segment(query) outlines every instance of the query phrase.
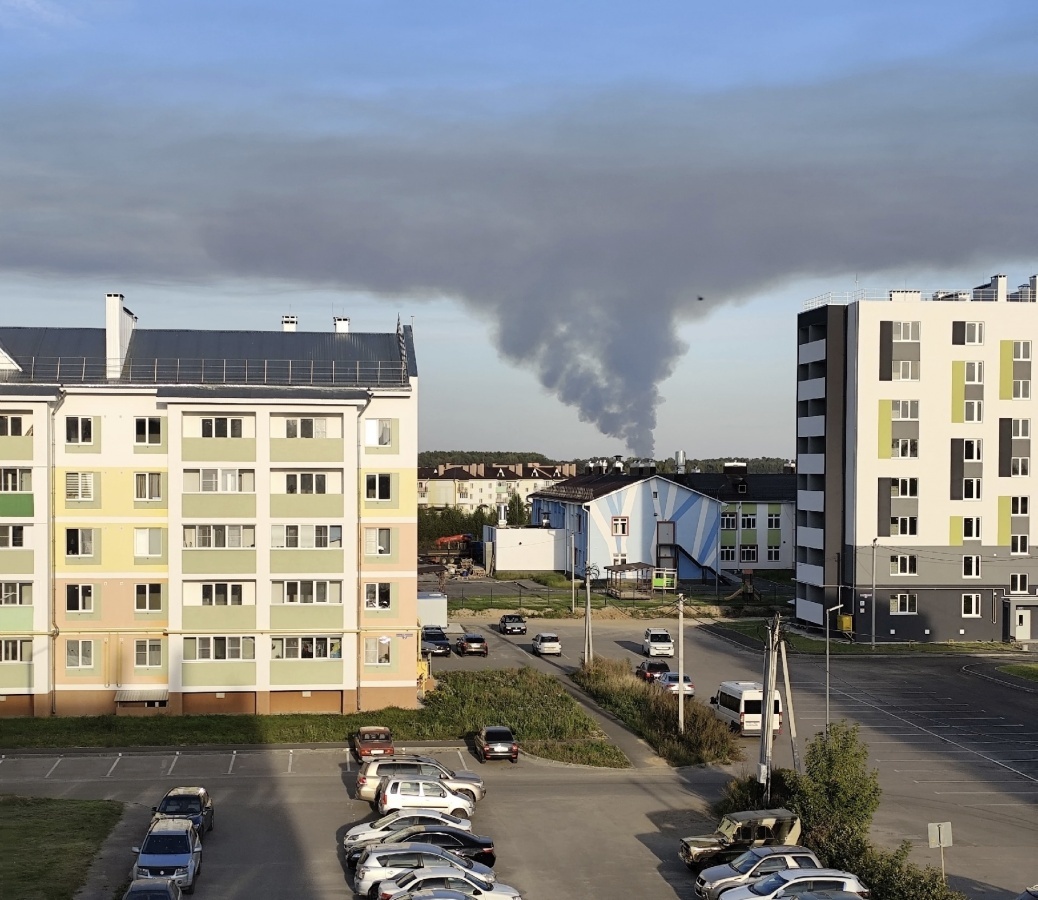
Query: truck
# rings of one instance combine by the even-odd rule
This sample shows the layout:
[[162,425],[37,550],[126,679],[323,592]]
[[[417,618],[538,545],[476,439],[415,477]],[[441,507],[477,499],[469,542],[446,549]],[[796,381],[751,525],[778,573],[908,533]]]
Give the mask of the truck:
[[729,862],[748,849],[761,846],[799,844],[802,829],[799,816],[784,808],[733,812],[724,816],[711,834],[690,836],[682,839],[679,846],[679,856],[689,868],[698,870],[707,865],[717,865]]

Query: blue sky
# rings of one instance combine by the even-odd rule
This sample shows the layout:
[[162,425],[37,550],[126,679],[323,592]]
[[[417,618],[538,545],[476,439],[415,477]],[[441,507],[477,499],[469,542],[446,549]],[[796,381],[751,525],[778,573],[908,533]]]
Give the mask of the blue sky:
[[1038,270],[1038,229],[1033,212],[1038,122],[1038,7],[1033,2],[707,3],[379,2],[219,3],[112,0],[0,0],[0,300],[7,324],[101,324],[104,292],[121,290],[144,326],[276,328],[282,312],[295,312],[303,329],[325,330],[333,314],[349,314],[358,330],[383,330],[414,316],[422,388],[422,449],[531,449],[566,458],[605,453],[793,456],[795,316],[804,300],[825,290],[970,287],[1004,271],[1014,286]]

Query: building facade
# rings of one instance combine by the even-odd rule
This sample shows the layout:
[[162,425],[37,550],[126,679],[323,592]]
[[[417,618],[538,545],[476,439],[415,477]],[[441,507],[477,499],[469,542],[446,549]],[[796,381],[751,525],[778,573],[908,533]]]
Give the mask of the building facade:
[[1038,335],[1037,276],[1011,293],[1004,274],[968,291],[893,290],[883,295],[823,296],[798,316],[796,614],[802,620],[821,625],[827,612],[849,616],[855,640],[898,641],[967,640],[1031,640],[1038,632],[1038,570],[1030,553],[1032,350]]
[[328,333],[297,332],[294,317],[285,317],[281,332],[169,331],[139,329],[120,295],[108,295],[105,329],[0,327],[0,647],[0,715],[334,712],[416,703],[417,375],[411,329],[383,334],[350,334],[347,320],[337,319]]
[[519,496],[527,505],[531,494],[576,474],[576,465],[572,463],[535,464],[531,463],[508,465],[489,463],[456,464],[443,464],[433,467],[421,467],[418,474],[418,506],[438,509],[454,507],[471,514],[481,508],[494,512],[499,506],[508,504],[513,496]]

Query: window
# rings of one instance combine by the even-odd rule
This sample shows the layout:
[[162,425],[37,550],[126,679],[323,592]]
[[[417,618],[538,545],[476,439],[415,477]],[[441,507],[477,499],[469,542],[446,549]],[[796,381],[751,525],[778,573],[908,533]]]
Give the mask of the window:
[[155,472],[144,472],[140,473],[135,473],[135,499],[139,500],[154,501],[161,500],[161,473]]
[[964,422],[979,422],[983,421],[983,401],[977,400],[966,400],[964,403]]
[[4,606],[23,605],[32,605],[32,583],[8,582],[0,582],[0,605]]
[[981,578],[981,557],[978,555],[969,555],[963,557],[962,564],[962,574],[964,578]]
[[391,446],[392,440],[392,419],[367,419],[365,422],[365,445],[369,447],[386,447]]
[[781,528],[781,513],[768,513],[767,524],[768,529],[775,530]]
[[18,525],[0,525],[0,549],[5,549],[20,548],[24,546],[24,526]]
[[23,436],[23,417],[19,415],[0,415],[0,437],[11,436]]
[[1012,438],[1030,438],[1030,419],[1012,419]]
[[977,540],[981,539],[981,517],[964,517],[962,521],[963,523],[963,540]]
[[209,492],[230,492],[255,493],[255,471],[250,469],[226,469],[208,468],[196,470],[186,470],[184,474],[184,489],[186,493]]
[[890,558],[890,575],[913,575],[917,574],[917,557],[914,555],[901,554],[903,555],[892,555]]
[[892,458],[918,458],[918,440],[913,438],[896,438],[892,440],[891,449]]
[[723,562],[734,562],[736,558],[735,549],[734,547],[722,547],[720,553],[720,560]]
[[184,548],[202,548],[206,549],[219,548],[255,548],[255,527],[250,525],[192,525],[184,527]]
[[965,322],[965,344],[970,345],[982,345],[984,342],[984,322]]
[[366,485],[366,500],[372,500],[387,501],[391,499],[391,476],[388,474],[368,474],[365,479]]
[[144,640],[135,640],[135,666],[139,668],[149,668],[160,667],[162,663],[161,658],[161,639],[146,639]]
[[1027,573],[1011,573],[1010,578],[1010,593],[1017,594],[1023,594],[1027,593],[1028,587],[1028,577]]
[[627,562],[627,558],[626,554],[612,554],[612,565],[616,566],[625,565]]
[[31,469],[25,468],[0,468],[0,492],[31,492]]
[[734,512],[723,512],[721,515],[721,522],[720,526],[722,530],[736,530],[737,526],[737,514]]
[[279,603],[299,604],[324,603],[341,603],[341,582],[334,582],[307,580],[294,581],[274,582],[272,586],[272,602]]
[[918,342],[920,339],[920,322],[916,321],[912,322],[892,322],[892,338],[894,342]]
[[767,550],[767,560],[770,562],[775,562],[780,561],[780,555],[781,551],[779,545],[768,545]]
[[68,584],[66,588],[66,611],[74,613],[89,613],[93,611],[93,585],[87,584]]
[[916,615],[918,611],[918,595],[913,593],[901,593],[890,595],[890,615]]
[[342,548],[342,527],[337,525],[272,525],[271,547],[275,549],[307,549]]
[[917,534],[917,517],[913,516],[893,516],[890,521],[890,532],[891,536],[904,536]]
[[243,605],[243,583],[214,582],[201,584],[202,606],[238,606]]
[[1029,515],[1029,497],[1025,496],[1015,496],[1011,498],[1011,515]]
[[756,545],[748,545],[740,548],[741,563],[753,563],[757,562],[758,556],[758,549]]
[[752,530],[756,528],[756,513],[742,513],[740,519],[742,530]]
[[323,418],[303,417],[305,418],[288,418],[285,422],[287,438],[325,438],[327,434],[327,420]]
[[251,660],[255,658],[255,639],[250,636],[207,636],[203,637],[184,637],[184,660],[191,661],[244,660]]
[[1029,361],[1031,358],[1031,341],[1015,341],[1013,344],[1013,361]]
[[32,662],[32,640],[25,640],[8,638],[0,641],[0,662]]
[[963,481],[963,500],[980,500],[982,496],[982,480],[979,478],[965,478]]
[[83,668],[91,668],[93,664],[93,641],[87,640],[67,639],[66,644],[66,669]]
[[94,529],[74,528],[67,528],[66,533],[66,556],[73,557],[88,557],[93,556],[94,548]]
[[978,439],[974,440],[963,440],[963,461],[982,461],[982,440]]
[[976,362],[965,362],[965,383],[970,384],[983,384],[983,362],[978,361]]
[[365,665],[389,665],[391,662],[391,641],[389,637],[384,636],[377,638],[364,638],[364,661]]
[[919,415],[919,400],[894,400],[892,403],[892,417],[894,420],[907,421],[918,421]]
[[243,422],[242,418],[218,417],[203,417],[201,421],[201,437],[206,438],[243,438]]
[[1013,534],[1011,537],[1011,555],[1024,555],[1028,554],[1028,535],[1024,534]]
[[291,637],[272,637],[271,655],[272,659],[341,659],[341,638],[328,636],[293,636]]
[[66,501],[92,501],[94,497],[94,472],[67,472],[65,476],[65,491]]
[[365,595],[365,609],[371,610],[384,609],[389,609],[391,606],[391,584],[387,582],[381,582],[379,583],[368,583],[364,585]]
[[135,423],[135,443],[139,445],[157,445],[161,444],[161,418],[157,417],[137,417]]
[[629,517],[613,517],[611,521],[612,523],[612,536],[627,536],[629,533]]
[[327,476],[323,473],[286,473],[286,494],[325,494],[327,490]]
[[88,417],[66,417],[66,444],[74,444],[89,445],[93,443],[92,436],[92,418]]
[[1011,477],[1025,477],[1029,476],[1029,457],[1011,457]]
[[1030,379],[1014,380],[1012,398],[1015,400],[1025,400],[1030,399]]
[[391,529],[387,528],[364,528],[364,553],[368,556],[375,556],[388,555],[392,553],[391,540]]
[[901,360],[892,362],[892,380],[899,381],[919,381],[919,362],[910,360]]
[[161,600],[161,583],[148,583],[135,585],[135,610],[138,612],[160,612],[162,607]]
[[134,528],[134,557],[162,557],[162,528]]
[[967,618],[980,617],[981,613],[981,595],[978,593],[964,593],[962,596],[962,617]]
[[918,478],[896,478],[891,480],[891,498],[908,497],[918,497]]

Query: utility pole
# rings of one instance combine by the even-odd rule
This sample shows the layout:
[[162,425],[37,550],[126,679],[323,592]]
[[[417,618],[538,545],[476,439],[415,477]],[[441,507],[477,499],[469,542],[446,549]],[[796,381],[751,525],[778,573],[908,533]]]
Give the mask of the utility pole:
[[576,589],[576,569],[575,546],[575,534],[570,531],[570,556],[571,578],[571,615],[575,615]]
[[677,599],[678,621],[678,671],[679,675],[678,702],[678,734],[684,734],[685,695],[684,688],[684,660],[683,637],[683,620],[684,598],[683,594],[678,594]]
[[780,616],[776,615],[773,621],[768,627],[766,641],[766,650],[764,672],[764,688],[762,702],[761,742],[758,781],[765,786],[765,802],[770,802],[770,782],[773,742],[774,700],[776,681],[777,655]]
[[795,771],[799,774],[803,774],[803,765],[797,744],[796,724],[793,697],[790,685],[789,667],[786,652],[785,641],[779,641],[779,651],[783,672],[786,702],[786,713],[789,720],[789,725],[792,757]]
[[584,649],[584,666],[590,665],[593,660],[593,643],[591,605],[591,580],[598,577],[599,571],[597,565],[588,563],[585,568],[585,581],[586,593],[585,616]]
[[825,609],[824,613],[825,619],[825,729],[826,741],[828,741],[830,724],[830,644],[829,633],[830,629],[829,624],[831,613],[842,608],[841,604],[836,605]]

